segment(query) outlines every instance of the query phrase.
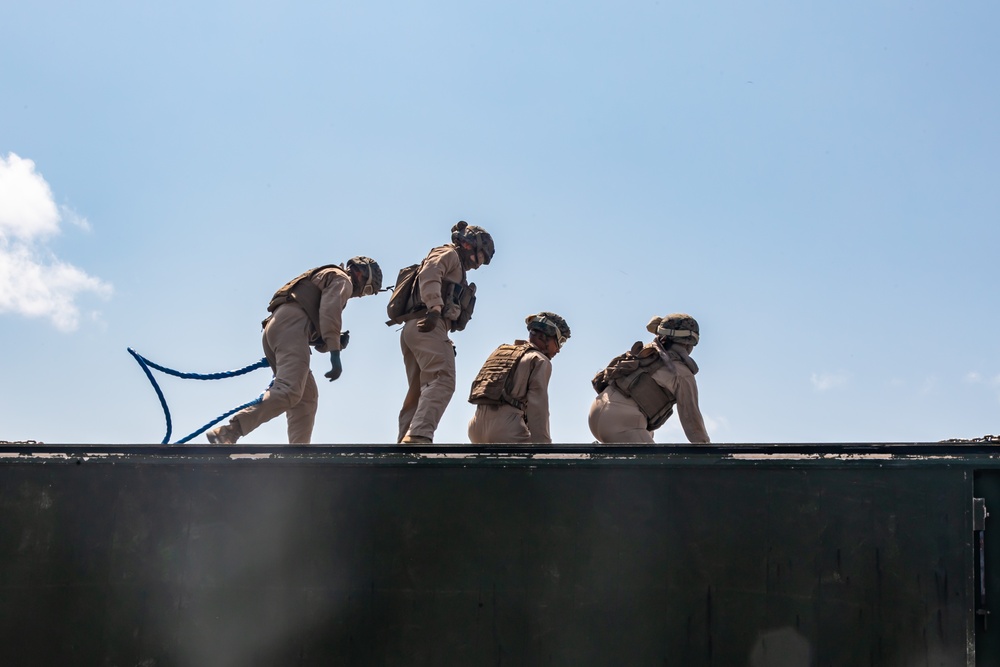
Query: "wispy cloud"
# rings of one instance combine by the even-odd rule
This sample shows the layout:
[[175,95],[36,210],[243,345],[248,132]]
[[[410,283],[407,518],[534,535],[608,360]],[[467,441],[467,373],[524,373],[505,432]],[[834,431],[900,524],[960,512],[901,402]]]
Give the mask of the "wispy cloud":
[[810,379],[815,390],[820,391],[826,391],[844,386],[848,383],[850,376],[846,371],[839,371],[832,373],[812,373]]
[[1000,401],[1000,375],[995,375],[991,377],[978,371],[971,371],[965,374],[964,380],[967,384],[980,385],[987,387],[989,391],[996,392],[998,401]]
[[[675,413],[655,434],[657,442],[688,442],[679,418]],[[710,438],[714,441],[727,441],[730,426],[728,418],[724,416],[713,416],[703,413],[703,419]]]
[[63,331],[74,331],[79,325],[80,311],[75,299],[83,293],[93,293],[104,298],[109,298],[113,290],[111,285],[57,258],[45,245],[46,241],[59,234],[61,221],[86,229],[90,228],[88,221],[68,208],[56,205],[49,185],[35,169],[35,162],[10,153],[6,157],[0,156],[0,314],[9,313],[49,319],[54,326]]
[[728,433],[729,429],[729,420],[724,416],[714,416],[702,415],[706,426],[706,429],[713,440],[717,439],[722,434]]
[[965,382],[972,384],[986,384],[992,386],[1000,386],[1000,375],[997,375],[990,377],[978,371],[971,371],[965,374]]

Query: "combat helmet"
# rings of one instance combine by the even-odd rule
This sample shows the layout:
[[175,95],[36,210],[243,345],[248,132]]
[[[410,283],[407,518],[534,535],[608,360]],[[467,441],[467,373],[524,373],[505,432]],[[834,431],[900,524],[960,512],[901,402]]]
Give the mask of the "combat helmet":
[[537,331],[545,335],[556,339],[560,348],[571,337],[571,330],[564,318],[554,313],[547,311],[542,311],[536,314],[530,315],[525,319],[528,331]]
[[383,276],[379,265],[374,259],[363,256],[357,256],[350,259],[346,262],[346,267],[349,271],[354,268],[360,269],[366,280],[364,284],[355,287],[355,296],[366,296],[375,294],[381,291]]
[[686,313],[674,313],[663,317],[653,317],[646,326],[647,330],[661,338],[683,344],[697,345],[700,337],[699,325],[695,319]]
[[452,227],[452,242],[457,244],[462,240],[472,245],[477,254],[482,251],[485,257],[483,264],[488,265],[495,253],[495,247],[494,242],[491,236],[484,228],[474,225],[470,225],[465,221],[460,221]]

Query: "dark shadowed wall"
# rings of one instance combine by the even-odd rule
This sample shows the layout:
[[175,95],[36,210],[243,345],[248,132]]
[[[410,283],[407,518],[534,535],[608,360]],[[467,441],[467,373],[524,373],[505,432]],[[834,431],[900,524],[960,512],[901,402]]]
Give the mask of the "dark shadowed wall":
[[47,447],[6,448],[0,470],[0,665],[202,666],[291,665],[566,665],[811,667],[881,665],[955,667],[975,664],[977,584],[972,521],[973,472],[983,461],[957,461],[933,448],[718,447],[558,448],[544,450],[352,448]]

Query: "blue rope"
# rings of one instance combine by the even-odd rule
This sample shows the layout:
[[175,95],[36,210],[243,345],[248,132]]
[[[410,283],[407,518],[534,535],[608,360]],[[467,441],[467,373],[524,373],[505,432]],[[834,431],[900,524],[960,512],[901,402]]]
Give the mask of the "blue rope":
[[[168,444],[172,431],[172,422],[170,412],[162,391],[150,370],[152,368],[172,376],[184,379],[215,380],[236,377],[268,366],[267,358],[263,358],[252,364],[236,370],[205,374],[179,372],[157,364],[143,357],[129,347],[127,351],[132,355],[140,366],[153,387],[160,402],[166,420],[166,433],[160,444]],[[272,383],[255,399],[237,407],[217,417],[173,444],[183,444],[203,433],[216,424],[239,411],[261,402],[265,393],[273,383],[273,378]]]

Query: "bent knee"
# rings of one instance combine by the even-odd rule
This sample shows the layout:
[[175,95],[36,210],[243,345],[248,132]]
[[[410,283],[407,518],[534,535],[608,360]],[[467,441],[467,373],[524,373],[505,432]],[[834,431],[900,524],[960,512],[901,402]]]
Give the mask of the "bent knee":
[[304,381],[295,385],[290,384],[286,382],[280,382],[276,381],[268,391],[268,400],[272,401],[281,406],[286,410],[301,401],[304,394],[306,386]]

